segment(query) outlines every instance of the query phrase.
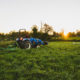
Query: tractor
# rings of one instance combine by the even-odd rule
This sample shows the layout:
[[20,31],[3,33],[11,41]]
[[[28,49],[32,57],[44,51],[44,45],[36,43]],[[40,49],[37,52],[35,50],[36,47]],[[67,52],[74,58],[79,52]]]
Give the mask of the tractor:
[[21,31],[27,32],[26,31],[26,29],[20,29],[19,32],[19,38],[16,39],[16,41],[18,45],[21,49],[28,49],[33,48],[40,47],[40,45],[47,45],[49,43],[47,41],[43,41],[40,39],[38,39],[30,37],[21,36]]

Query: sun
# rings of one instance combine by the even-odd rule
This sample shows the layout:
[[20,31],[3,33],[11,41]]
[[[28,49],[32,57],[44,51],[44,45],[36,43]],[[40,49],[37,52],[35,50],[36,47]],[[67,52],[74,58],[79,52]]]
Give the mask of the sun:
[[64,38],[67,39],[68,37],[68,32],[64,32]]
[[64,32],[64,35],[67,36],[68,32]]

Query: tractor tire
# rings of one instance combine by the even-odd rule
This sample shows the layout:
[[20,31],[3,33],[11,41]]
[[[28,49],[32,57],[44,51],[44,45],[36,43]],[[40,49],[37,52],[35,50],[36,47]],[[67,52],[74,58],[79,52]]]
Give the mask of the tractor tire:
[[31,47],[31,43],[29,41],[25,41],[24,44],[24,48],[26,49],[30,49]]
[[19,41],[17,42],[20,48],[23,49],[30,49],[31,47],[31,43],[28,41]]

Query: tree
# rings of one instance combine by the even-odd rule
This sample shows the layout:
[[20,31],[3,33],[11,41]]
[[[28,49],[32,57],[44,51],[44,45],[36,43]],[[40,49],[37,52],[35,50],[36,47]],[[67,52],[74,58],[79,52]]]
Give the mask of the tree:
[[79,38],[80,36],[80,30],[77,30],[76,36],[77,35]]
[[32,28],[32,35],[33,37],[37,37],[38,31],[38,26],[37,25],[33,25]]
[[49,25],[45,23],[43,26],[42,30],[43,32],[48,34],[48,33],[53,31],[53,30],[52,26]]
[[64,37],[64,29],[62,29],[60,33],[59,33],[61,37]]
[[70,37],[76,37],[76,36],[75,32],[69,32],[68,35]]
[[61,35],[59,33],[54,31],[53,33],[53,37],[59,37]]

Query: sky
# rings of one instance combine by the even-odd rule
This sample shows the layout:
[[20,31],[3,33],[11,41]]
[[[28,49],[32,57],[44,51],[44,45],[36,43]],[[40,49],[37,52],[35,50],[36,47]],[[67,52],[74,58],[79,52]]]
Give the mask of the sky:
[[19,29],[26,28],[27,31],[30,31],[32,26],[36,24],[40,29],[41,23],[46,23],[52,26],[53,26],[53,28],[56,32],[60,32],[63,28],[65,33],[76,31],[78,29],[80,29],[80,0],[0,0],[0,32],[8,33],[9,32],[14,30],[18,31]]

